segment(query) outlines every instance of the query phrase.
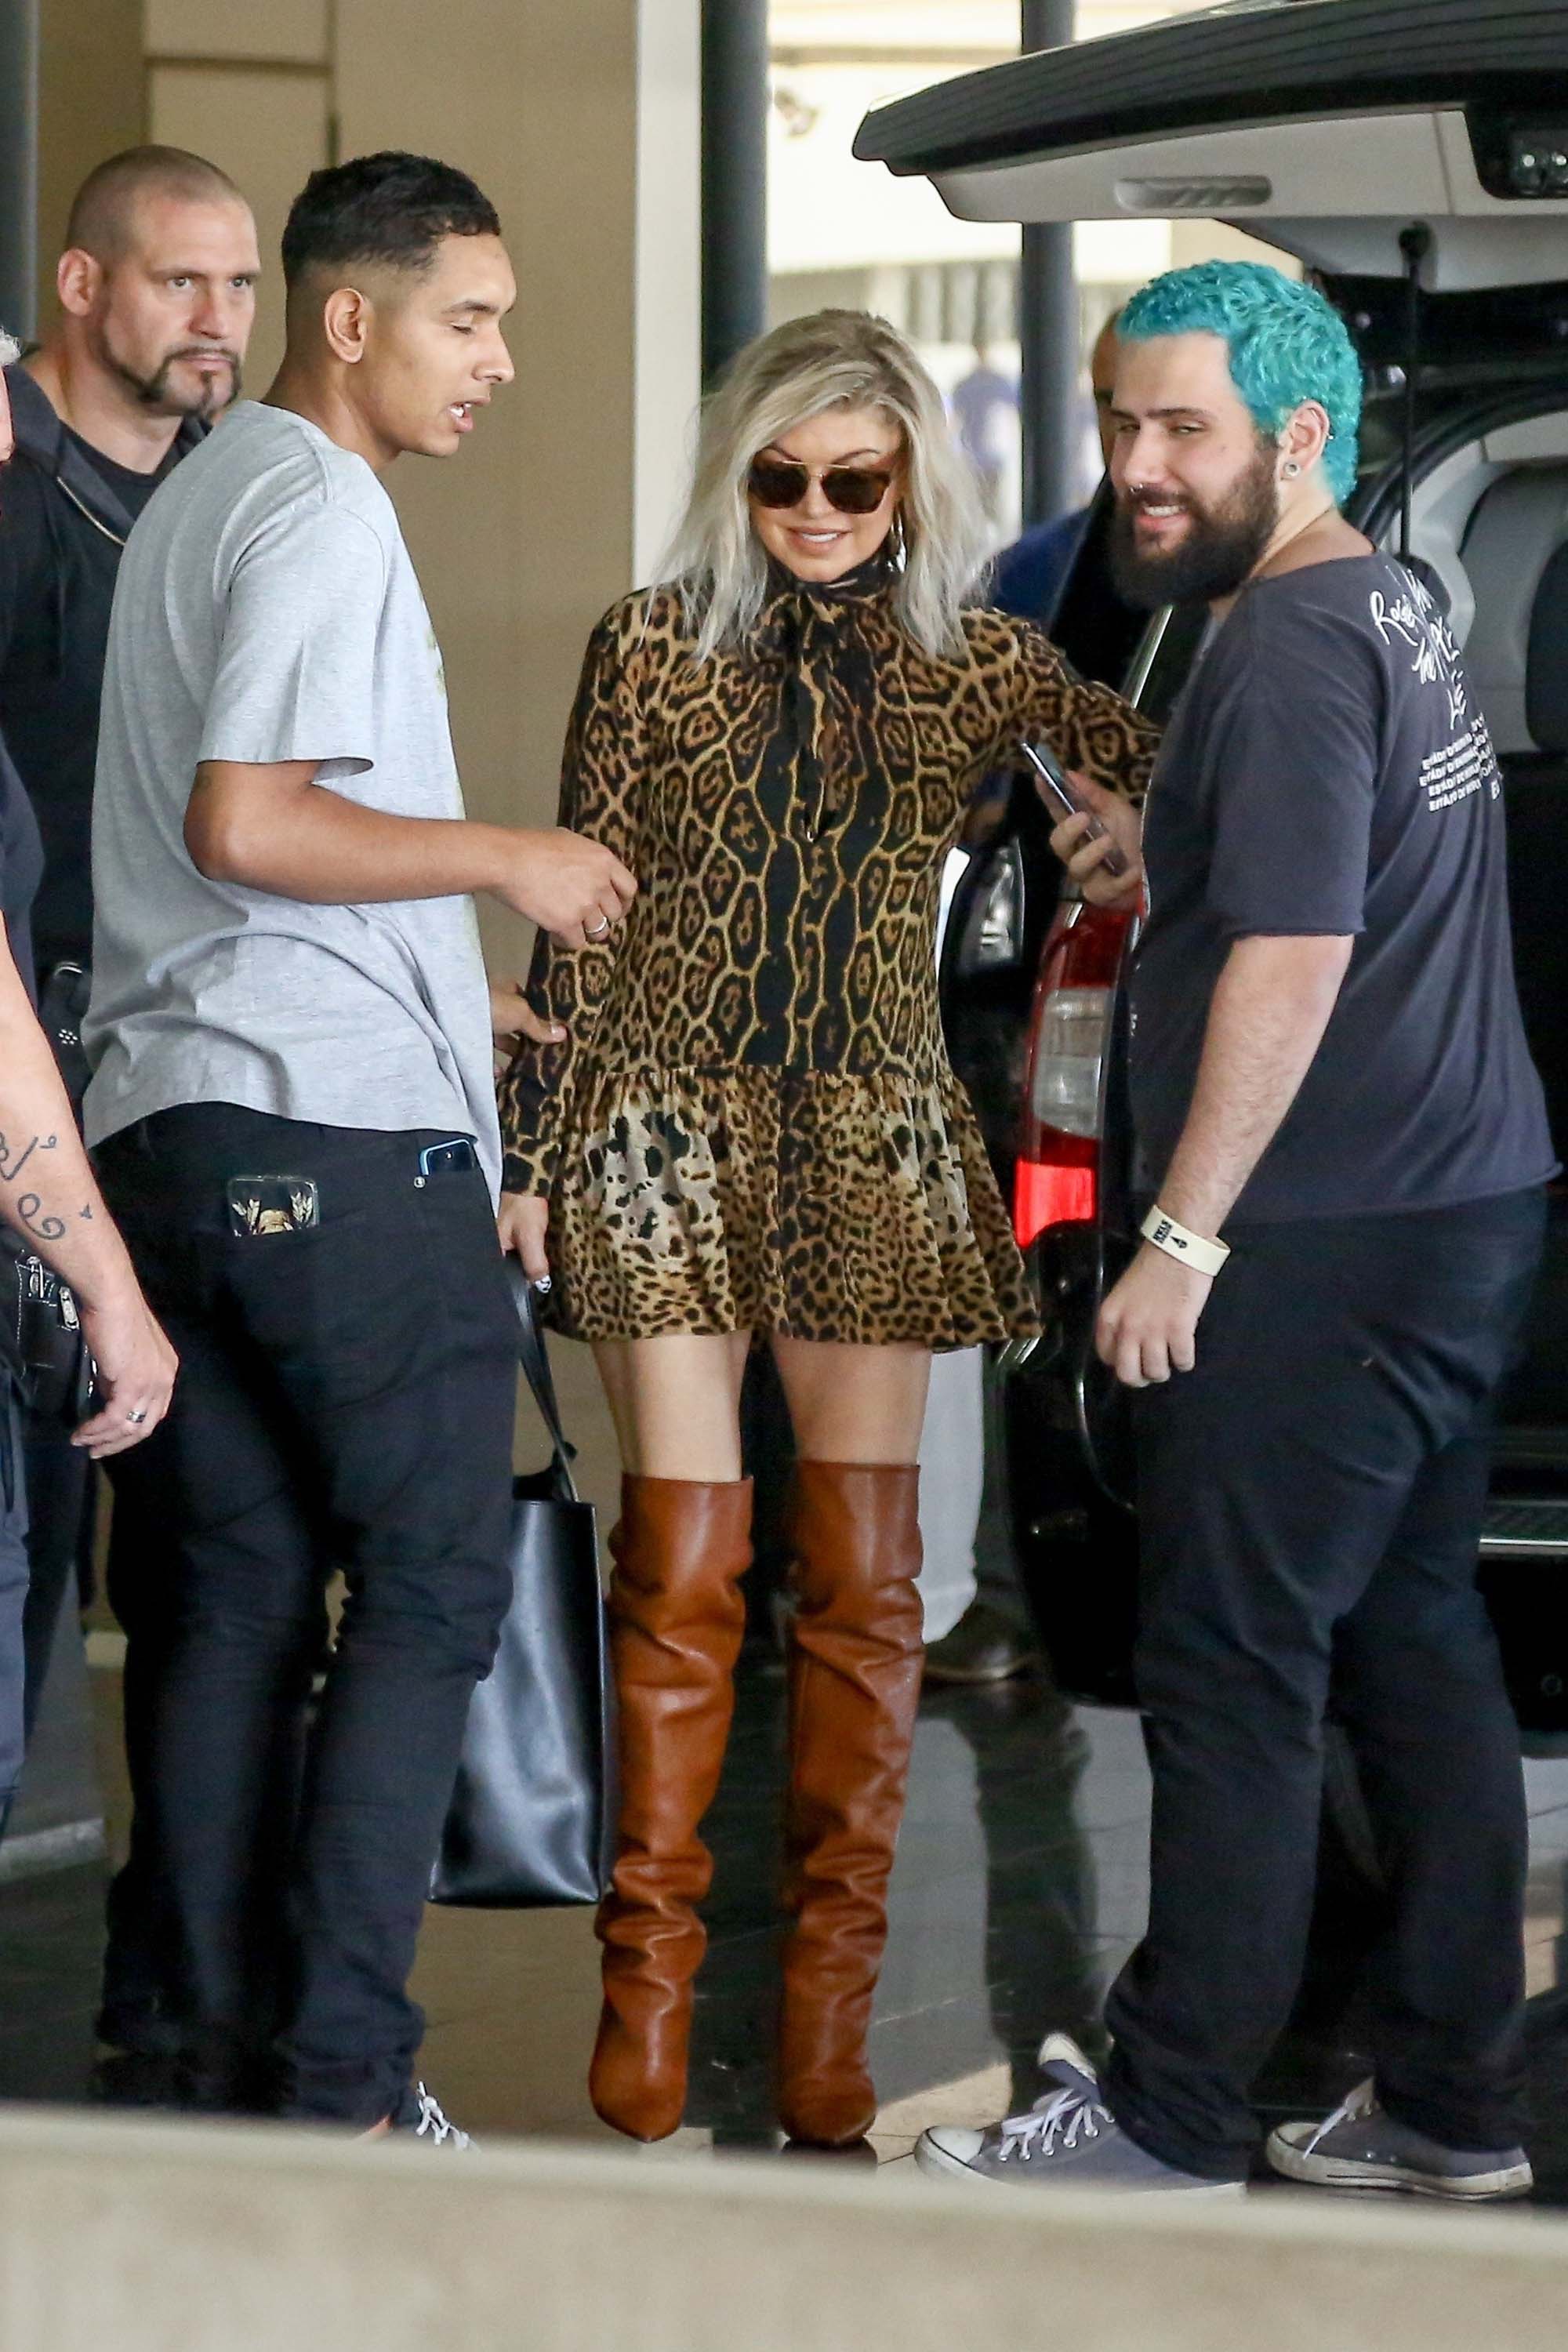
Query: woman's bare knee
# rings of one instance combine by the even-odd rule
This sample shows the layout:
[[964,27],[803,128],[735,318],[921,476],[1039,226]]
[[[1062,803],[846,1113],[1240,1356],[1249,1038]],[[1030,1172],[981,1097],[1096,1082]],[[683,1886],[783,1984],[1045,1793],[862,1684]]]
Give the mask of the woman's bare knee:
[[919,1453],[930,1381],[931,1353],[926,1348],[811,1342],[773,1334],[771,1342],[790,1411],[798,1453],[805,1458],[863,1464],[915,1464]]
[[750,1336],[678,1334],[662,1338],[595,1343],[595,1356],[616,1431],[624,1467],[633,1475],[722,1483],[742,1476],[739,1400]]

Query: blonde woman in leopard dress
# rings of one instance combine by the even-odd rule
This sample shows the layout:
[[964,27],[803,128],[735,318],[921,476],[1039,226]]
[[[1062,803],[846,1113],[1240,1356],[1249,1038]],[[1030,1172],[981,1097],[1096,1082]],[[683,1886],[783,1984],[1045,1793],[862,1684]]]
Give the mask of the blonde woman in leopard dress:
[[830,310],[779,328],[743,352],[704,413],[694,489],[668,577],[616,605],[593,633],[566,747],[561,823],[616,849],[641,886],[625,926],[573,950],[542,941],[528,986],[533,1010],[565,1029],[555,1045],[525,1045],[502,1085],[507,1238],[548,1293],[554,1328],[593,1343],[626,1465],[611,1600],[619,1706],[621,1815],[613,1888],[601,1911],[605,2003],[590,2084],[601,2116],[638,2139],[660,2138],[680,2124],[709,1855],[699,1835],[726,1748],[750,1543],[751,1488],[741,1474],[739,1390],[752,1343],[773,1349],[798,1441],[784,1957],[779,2058],[780,2118],[796,2141],[838,2147],[864,2136],[876,2109],[865,2050],[921,1667],[916,1463],[932,1353],[1031,1332],[1036,1308],[967,1098],[948,1066],[938,1013],[933,949],[941,874],[974,785],[1026,735],[1049,739],[1068,765],[1123,789],[1142,784],[1152,733],[1112,693],[1076,678],[1038,629],[969,602],[985,548],[977,495],[949,435],[940,394],[908,343],[881,320]]

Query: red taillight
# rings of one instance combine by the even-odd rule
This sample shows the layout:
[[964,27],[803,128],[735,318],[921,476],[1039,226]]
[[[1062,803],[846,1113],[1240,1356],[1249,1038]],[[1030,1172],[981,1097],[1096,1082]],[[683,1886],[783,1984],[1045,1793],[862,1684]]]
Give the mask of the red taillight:
[[1026,1248],[1050,1224],[1092,1222],[1098,1213],[1101,1082],[1114,1012],[1115,992],[1131,916],[1075,902],[1060,910],[1046,945],[1032,1012],[1023,1131],[1015,1184],[1015,1228],[1020,1246]]

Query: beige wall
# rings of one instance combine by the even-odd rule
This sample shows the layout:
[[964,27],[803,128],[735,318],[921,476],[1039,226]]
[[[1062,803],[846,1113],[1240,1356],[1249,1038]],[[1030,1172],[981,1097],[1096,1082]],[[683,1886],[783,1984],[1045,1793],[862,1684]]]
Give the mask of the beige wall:
[[71,198],[89,171],[106,156],[144,137],[145,110],[141,0],[40,0],[38,278],[40,323],[52,316],[55,269]]
[[[474,813],[509,822],[552,822],[561,737],[587,632],[599,612],[635,581],[638,457],[652,475],[673,476],[698,376],[695,292],[673,320],[667,304],[640,323],[679,385],[658,404],[671,418],[673,446],[638,426],[638,264],[696,289],[695,198],[677,213],[686,234],[645,245],[637,235],[638,172],[696,188],[697,152],[638,151],[644,9],[689,26],[694,104],[696,0],[526,0],[501,7],[488,0],[338,0],[337,95],[342,152],[391,144],[439,152],[470,171],[497,204],[519,273],[520,300],[510,336],[519,373],[457,462],[437,467],[405,463],[392,482],[442,641],[462,775]],[[510,962],[521,951],[521,929],[485,909],[492,950]]]
[[[257,209],[265,270],[247,383],[265,390],[282,344],[282,303],[276,247],[289,203],[311,168],[331,158],[395,145],[439,155],[470,172],[497,205],[518,272],[521,297],[510,332],[519,375],[457,458],[439,466],[406,459],[389,476],[443,646],[459,762],[472,814],[505,823],[552,822],[560,744],[584,641],[600,611],[647,572],[673,517],[699,380],[698,0],[44,0],[46,177],[43,233],[51,274],[68,194],[93,163],[144,134],[207,154],[239,180]],[[526,951],[526,926],[484,909],[493,961],[514,969]]]
[[166,56],[148,62],[148,133],[153,139],[206,155],[228,173],[245,191],[256,214],[264,273],[258,289],[258,314],[246,369],[246,389],[264,392],[277,368],[283,343],[283,301],[278,247],[289,205],[309,173],[329,157],[330,86],[324,68],[268,69],[217,62],[191,63]]

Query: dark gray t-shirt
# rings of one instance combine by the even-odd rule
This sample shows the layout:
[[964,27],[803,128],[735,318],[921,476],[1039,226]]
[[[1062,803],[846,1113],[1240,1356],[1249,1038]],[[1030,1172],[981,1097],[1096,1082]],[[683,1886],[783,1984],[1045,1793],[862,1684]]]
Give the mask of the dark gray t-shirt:
[[1245,936],[1355,936],[1350,968],[1320,1049],[1288,1115],[1226,1223],[1438,1208],[1542,1183],[1555,1168],[1540,1081],[1526,1047],[1513,974],[1500,767],[1446,619],[1425,589],[1389,557],[1374,555],[1321,564],[1253,583],[1217,632],[1179,703],[1154,772],[1143,834],[1151,906],[1132,978],[1131,1078],[1140,1190],[1157,1192],[1190,1108],[1213,990],[1233,943]]

